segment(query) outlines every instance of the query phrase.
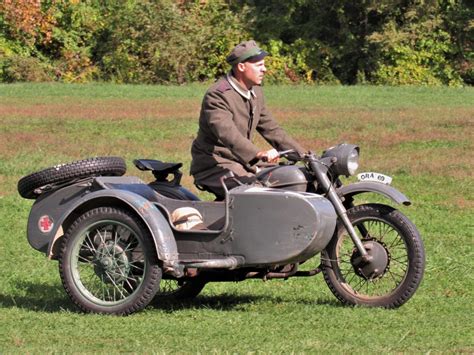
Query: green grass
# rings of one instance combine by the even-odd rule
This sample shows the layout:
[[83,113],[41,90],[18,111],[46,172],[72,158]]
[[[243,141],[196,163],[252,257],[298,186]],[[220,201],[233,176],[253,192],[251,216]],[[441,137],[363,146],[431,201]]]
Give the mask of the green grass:
[[[16,183],[21,176],[56,163],[100,155],[122,155],[128,163],[128,174],[150,179],[147,175],[137,171],[130,162],[136,157],[146,157],[185,162],[185,172],[189,166],[189,148],[196,131],[199,105],[206,86],[143,86],[32,84],[0,85],[0,312],[0,353],[96,352],[177,353],[316,353],[325,351],[333,353],[430,352],[474,352],[473,292],[474,288],[473,165],[474,90],[470,88],[318,87],[290,86],[265,88],[268,106],[285,128],[307,146],[317,151],[344,140],[360,144],[362,153],[362,171],[381,171],[394,177],[393,184],[411,198],[413,206],[401,208],[417,225],[425,242],[427,261],[425,277],[417,293],[407,304],[396,310],[341,307],[320,276],[269,282],[254,280],[237,283],[208,284],[199,298],[191,302],[154,305],[139,313],[125,318],[80,314],[70,301],[61,286],[56,262],[48,260],[29,246],[26,237],[26,223],[31,202],[20,198],[16,191]],[[185,176],[184,184],[192,189],[192,180]],[[367,195],[359,199],[373,201],[378,197]]]

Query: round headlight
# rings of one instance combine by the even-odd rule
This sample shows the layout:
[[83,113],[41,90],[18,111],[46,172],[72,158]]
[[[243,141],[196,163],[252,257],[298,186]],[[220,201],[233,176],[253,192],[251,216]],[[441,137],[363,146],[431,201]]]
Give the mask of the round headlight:
[[359,166],[359,154],[358,149],[356,149],[354,148],[349,154],[348,158],[347,159],[347,168],[349,175],[354,175],[357,170]]
[[322,158],[329,157],[336,158],[334,165],[331,166],[331,170],[338,175],[342,175],[347,176],[354,175],[359,165],[359,147],[355,145],[343,143],[331,148],[324,152]]

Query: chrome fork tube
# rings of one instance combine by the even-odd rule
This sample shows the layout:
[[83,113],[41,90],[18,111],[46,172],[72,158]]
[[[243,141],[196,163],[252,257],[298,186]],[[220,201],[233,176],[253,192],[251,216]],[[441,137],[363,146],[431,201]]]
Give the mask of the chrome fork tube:
[[311,161],[311,170],[315,173],[317,181],[318,181],[327,193],[327,197],[332,203],[339,217],[343,223],[353,242],[360,254],[363,260],[368,261],[369,256],[357,234],[354,228],[347,215],[347,211],[337,193],[334,187],[331,182],[327,176],[327,167],[323,165],[317,161]]

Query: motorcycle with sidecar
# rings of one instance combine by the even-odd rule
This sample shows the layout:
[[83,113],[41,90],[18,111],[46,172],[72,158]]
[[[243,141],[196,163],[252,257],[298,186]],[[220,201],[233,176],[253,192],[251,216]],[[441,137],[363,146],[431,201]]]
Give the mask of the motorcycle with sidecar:
[[[145,307],[152,301],[162,302],[168,299],[194,298],[209,282],[240,281],[248,279],[287,279],[291,277],[310,277],[322,273],[332,293],[344,304],[393,308],[401,306],[414,294],[422,279],[425,263],[424,246],[417,228],[404,214],[389,205],[377,203],[355,204],[354,196],[364,193],[380,194],[397,204],[410,205],[405,195],[390,185],[391,177],[377,173],[358,173],[358,182],[343,185],[341,177],[355,175],[359,162],[359,146],[341,144],[326,150],[320,157],[311,152],[299,157],[293,150],[279,153],[289,161],[259,170],[255,184],[241,184],[228,191],[226,181],[234,176],[224,176],[221,181],[226,192],[225,201],[203,201],[181,185],[181,163],[165,163],[157,160],[141,159],[133,161],[138,169],[152,172],[156,180],[148,184],[135,176],[125,176],[126,166],[122,158],[114,157],[92,158],[55,166],[23,177],[17,184],[21,196],[35,200],[28,219],[27,236],[31,247],[59,261],[59,273],[65,290],[75,304],[85,312],[128,315]],[[303,271],[300,265],[320,254],[319,266]]]

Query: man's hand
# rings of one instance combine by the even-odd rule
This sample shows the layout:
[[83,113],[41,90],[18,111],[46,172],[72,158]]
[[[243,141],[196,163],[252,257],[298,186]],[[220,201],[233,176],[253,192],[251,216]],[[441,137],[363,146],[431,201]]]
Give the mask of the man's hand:
[[272,150],[265,151],[261,151],[257,153],[256,157],[262,161],[265,162],[273,163],[277,163],[279,159],[279,154],[277,150],[275,149],[270,149]]

